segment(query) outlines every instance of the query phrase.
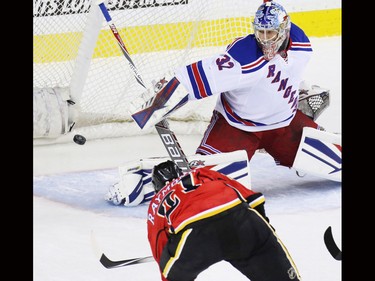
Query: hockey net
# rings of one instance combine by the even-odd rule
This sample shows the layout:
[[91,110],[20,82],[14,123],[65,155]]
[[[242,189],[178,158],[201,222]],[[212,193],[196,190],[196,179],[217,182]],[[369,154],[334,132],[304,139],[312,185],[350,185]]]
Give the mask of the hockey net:
[[[74,133],[81,133],[90,138],[103,138],[151,133],[155,133],[154,129],[147,131],[140,130],[132,120],[128,111],[129,101],[145,90],[136,80],[128,62],[123,55],[95,0],[64,0],[56,1],[34,0],[33,28],[34,54],[33,59],[34,73],[33,84],[34,88],[68,88],[72,99],[75,103]],[[225,50],[226,45],[238,37],[251,33],[251,16],[259,5],[259,1],[239,0],[232,1],[216,0],[114,0],[104,2],[125,44],[130,55],[147,87],[152,86],[152,81],[157,80],[168,71]],[[179,134],[203,133],[209,121],[216,100],[211,98],[203,102],[197,101],[186,105],[170,117],[169,121],[172,130]],[[44,138],[34,135],[34,142]]]

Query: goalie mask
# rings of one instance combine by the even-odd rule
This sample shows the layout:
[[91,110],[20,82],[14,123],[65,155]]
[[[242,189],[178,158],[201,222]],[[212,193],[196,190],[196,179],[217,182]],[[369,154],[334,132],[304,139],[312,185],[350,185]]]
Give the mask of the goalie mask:
[[265,60],[270,60],[280,51],[286,48],[289,39],[290,29],[291,28],[290,17],[282,6],[272,1],[262,4],[258,9],[255,15],[253,23],[254,33],[256,39],[259,45],[262,49],[264,56]]
[[172,180],[177,178],[183,174],[182,170],[172,161],[170,160],[165,161],[167,162],[163,162],[155,166],[154,166],[152,174],[152,183],[154,187],[156,193],[166,185],[166,183]]

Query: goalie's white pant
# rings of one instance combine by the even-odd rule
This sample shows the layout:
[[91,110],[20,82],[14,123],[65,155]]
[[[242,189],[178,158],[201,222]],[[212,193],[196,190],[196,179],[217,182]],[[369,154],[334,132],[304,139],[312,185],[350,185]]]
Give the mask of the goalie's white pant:
[[332,180],[341,182],[341,167],[342,163],[341,148],[341,135],[319,130],[305,126],[299,147],[292,167],[299,172],[305,172],[303,173],[314,175]]
[[[154,195],[154,188],[151,182],[152,170],[155,165],[170,159],[169,157],[154,157],[131,162],[119,167],[120,181],[112,186],[110,188],[105,197],[106,200],[116,205],[135,206],[151,200]],[[210,155],[196,155],[188,156],[190,167],[207,166],[214,170],[218,171],[235,179],[251,190],[251,179],[249,165],[245,149],[232,152]]]

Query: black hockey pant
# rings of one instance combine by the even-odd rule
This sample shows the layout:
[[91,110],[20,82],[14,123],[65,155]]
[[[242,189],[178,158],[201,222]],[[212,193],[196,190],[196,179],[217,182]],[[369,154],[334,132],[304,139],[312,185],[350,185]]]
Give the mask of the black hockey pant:
[[194,281],[199,274],[210,266],[223,260],[228,262],[252,281],[301,281],[297,268],[287,250],[270,226],[256,211],[247,207],[243,204],[216,216],[202,220],[189,226],[177,234],[171,236],[163,251],[159,265],[166,278],[170,281]]

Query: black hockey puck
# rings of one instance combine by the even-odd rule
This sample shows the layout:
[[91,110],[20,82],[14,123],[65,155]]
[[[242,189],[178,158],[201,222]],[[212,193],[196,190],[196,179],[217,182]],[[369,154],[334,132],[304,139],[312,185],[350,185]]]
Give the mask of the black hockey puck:
[[84,136],[77,134],[73,136],[75,137],[73,138],[74,142],[80,145],[84,145],[86,141],[86,138]]

